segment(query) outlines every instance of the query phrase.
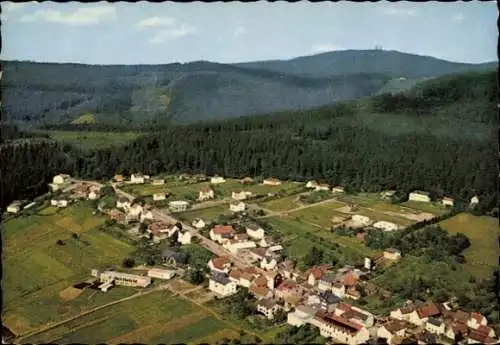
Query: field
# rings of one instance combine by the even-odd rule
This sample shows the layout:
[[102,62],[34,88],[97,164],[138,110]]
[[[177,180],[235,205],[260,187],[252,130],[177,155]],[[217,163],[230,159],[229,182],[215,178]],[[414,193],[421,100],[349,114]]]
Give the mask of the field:
[[141,133],[133,132],[90,132],[68,131],[37,131],[37,133],[42,133],[49,134],[51,138],[63,142],[74,145],[83,149],[87,150],[100,149],[112,147],[123,146],[142,135]]
[[417,202],[413,201],[407,201],[400,204],[402,206],[408,207],[419,211],[433,214],[437,216],[442,215],[448,212],[448,209],[444,206],[434,203]]
[[278,211],[278,212],[291,210],[299,207],[303,205],[297,200],[299,196],[295,195],[291,195],[285,197],[268,201],[261,203],[258,204],[260,207],[274,211]]
[[179,216],[188,221],[191,222],[196,218],[200,218],[207,222],[212,220],[216,218],[220,215],[227,213],[232,213],[229,209],[229,204],[227,203],[215,206],[197,209],[186,211],[187,212],[178,213]]
[[479,217],[465,213],[461,213],[440,223],[440,226],[451,233],[456,233],[460,232],[464,234],[469,238],[471,245],[465,252],[466,262],[465,266],[470,273],[480,277],[485,277],[490,276],[493,268],[497,267],[498,263],[498,218],[483,216]]
[[[2,320],[13,331],[18,334],[51,321],[76,313],[87,305],[92,305],[95,301],[84,292],[70,301],[61,298],[60,293],[76,283],[89,278],[91,269],[111,265],[118,265],[134,248],[94,228],[104,222],[104,218],[93,216],[89,203],[84,202],[71,207],[59,210],[57,214],[22,216],[5,222],[3,234],[3,307]],[[71,236],[73,232],[79,234],[79,238],[75,239]],[[65,245],[57,245],[56,240],[62,240]]]

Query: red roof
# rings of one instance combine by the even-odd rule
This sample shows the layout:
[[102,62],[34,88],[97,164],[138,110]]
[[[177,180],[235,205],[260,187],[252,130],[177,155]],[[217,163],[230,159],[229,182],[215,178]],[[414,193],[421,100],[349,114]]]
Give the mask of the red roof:
[[417,313],[420,319],[427,317],[439,315],[441,313],[440,312],[437,306],[433,303],[417,309]]
[[336,309],[339,309],[345,312],[349,311],[352,307],[352,305],[342,302],[341,302],[337,305]]
[[265,287],[267,286],[262,286],[252,285],[250,289],[250,291],[254,293],[256,295],[264,297],[265,296],[270,292],[269,288]]
[[496,343],[496,340],[492,338],[485,334],[478,332],[474,330],[469,333],[468,338],[479,342],[483,344],[492,344]]
[[332,326],[342,329],[350,333],[356,333],[363,328],[363,326],[354,322],[352,322],[341,317],[337,316],[333,314],[329,314],[323,311],[318,311],[315,316],[315,319],[327,323]]
[[267,286],[267,278],[265,276],[261,275],[254,281],[255,285],[260,286]]
[[489,335],[491,331],[493,331],[494,330],[490,327],[484,325],[480,325],[476,331],[483,334]]
[[353,286],[357,284],[358,278],[353,272],[350,272],[344,276],[343,283],[346,286]]
[[294,290],[297,288],[297,284],[295,281],[291,280],[285,280],[279,285],[277,289],[281,291],[288,290],[288,291],[293,290]]
[[230,263],[229,257],[225,256],[221,256],[221,257],[214,258],[211,260],[214,267],[220,270],[223,270],[227,264],[231,264]]
[[223,234],[230,234],[234,232],[234,231],[232,226],[218,225],[212,229],[215,235],[216,234],[220,235]]
[[328,264],[322,264],[312,268],[308,271],[308,275],[312,273],[315,279],[320,279],[325,272],[330,269],[331,269],[332,265]]
[[481,314],[476,312],[472,312],[470,316],[472,320],[473,319],[475,320],[479,323],[481,323],[485,317]]
[[467,333],[468,329],[467,325],[461,322],[454,322],[451,326],[453,332],[457,334],[460,333],[463,335]]

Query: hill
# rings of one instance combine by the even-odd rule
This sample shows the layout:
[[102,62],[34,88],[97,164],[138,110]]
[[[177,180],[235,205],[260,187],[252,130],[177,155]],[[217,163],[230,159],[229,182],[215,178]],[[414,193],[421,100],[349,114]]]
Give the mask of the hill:
[[[350,51],[324,54],[287,61],[243,64],[223,64],[201,61],[183,64],[116,66],[41,63],[6,61],[3,66],[3,92],[4,118],[23,127],[38,127],[42,125],[67,124],[83,122],[108,126],[132,127],[165,125],[196,122],[202,120],[213,120],[280,111],[306,109],[348,100],[358,99],[385,91],[392,92],[405,90],[423,78],[485,67],[481,65],[460,64],[429,58],[394,52]],[[402,76],[411,79],[412,83],[399,83],[394,79]],[[401,56],[397,63],[387,58],[385,54]],[[344,61],[361,61],[351,66]]]

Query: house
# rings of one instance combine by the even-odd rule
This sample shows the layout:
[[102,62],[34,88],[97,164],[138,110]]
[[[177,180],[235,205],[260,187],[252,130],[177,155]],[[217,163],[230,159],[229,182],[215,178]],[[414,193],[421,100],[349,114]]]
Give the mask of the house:
[[315,191],[329,191],[330,189],[330,185],[326,184],[319,184],[315,187]]
[[399,308],[390,312],[390,318],[398,320],[407,321],[409,322],[411,315],[415,313],[414,317],[418,317],[416,314],[416,307],[411,305],[400,308]]
[[116,203],[116,208],[122,209],[126,211],[127,210],[131,207],[131,203],[128,199],[124,197],[119,197]]
[[429,195],[430,195],[429,193],[421,191],[414,191],[409,194],[409,199],[410,201],[425,202],[430,202],[431,200]]
[[152,185],[163,185],[165,184],[165,180],[163,179],[155,179],[152,181]]
[[452,207],[454,206],[454,199],[449,197],[443,197],[441,201],[442,205]]
[[468,328],[466,324],[458,321],[452,321],[445,329],[445,336],[450,339],[455,339],[456,336],[460,335],[465,337],[468,333]]
[[199,218],[195,218],[191,224],[191,225],[197,229],[200,229],[204,228],[206,224],[203,220]]
[[171,224],[167,223],[163,221],[155,221],[149,225],[148,230],[150,232],[153,234],[162,233],[169,233],[171,236],[171,231],[172,227]]
[[470,200],[470,206],[474,206],[478,204],[479,203],[479,199],[478,196],[473,196]]
[[93,200],[95,200],[99,198],[100,196],[99,192],[95,190],[91,190],[88,194],[88,199]]
[[252,238],[252,239],[259,240],[263,239],[265,234],[264,229],[259,225],[254,223],[250,223],[245,225],[245,229],[248,236]]
[[141,173],[135,173],[137,174],[132,174],[130,179],[132,184],[144,184],[145,182],[145,176]]
[[263,184],[264,185],[269,185],[274,186],[281,185],[281,181],[275,178],[267,178],[269,179],[264,179]]
[[276,259],[272,257],[267,256],[263,258],[260,264],[260,267],[265,270],[273,270],[276,268],[277,264],[278,263]]
[[361,294],[359,290],[355,289],[357,288],[353,286],[351,287],[349,287],[346,289],[345,296],[354,300],[359,300],[357,299],[361,298]]
[[311,180],[306,183],[306,188],[309,188],[316,189],[319,185],[316,180]]
[[336,277],[334,273],[332,272],[327,271],[319,278],[318,285],[318,289],[321,291],[331,291],[332,289],[333,282],[334,282]]
[[129,209],[127,214],[127,218],[130,219],[139,219],[141,214],[143,210],[143,207],[139,204],[133,204]]
[[496,336],[495,330],[491,327],[489,327],[485,325],[481,325],[476,329],[474,330],[476,331],[483,334],[487,335],[487,336],[492,338]]
[[425,328],[428,332],[439,335],[444,335],[445,333],[445,326],[444,322],[443,322],[438,319],[431,317],[426,321]]
[[64,199],[52,199],[51,202],[51,206],[54,206],[62,208],[68,206],[68,200]]
[[401,252],[398,250],[394,248],[387,248],[383,253],[383,257],[384,259],[396,261],[400,259],[401,257]]
[[313,320],[313,319],[316,313],[314,309],[308,306],[302,305],[298,305],[293,312],[288,313],[287,318],[287,323],[293,326],[298,327],[299,327],[308,323]]
[[316,286],[323,275],[324,274],[329,270],[330,270],[332,266],[328,264],[324,264],[311,268],[307,273],[307,280],[309,285],[314,287],[315,286]]
[[231,265],[232,265],[229,257],[227,256],[223,256],[219,257],[213,258],[208,262],[208,267],[209,267],[211,271],[219,272],[227,274],[229,273],[231,269]]
[[345,319],[365,326],[366,327],[372,327],[375,321],[374,316],[370,313],[366,311],[346,303],[339,303],[336,308],[334,312],[335,315],[340,316]]
[[276,292],[276,297],[281,298],[279,299],[284,299],[291,296],[299,296],[301,293],[301,289],[297,282],[290,279],[288,279],[281,282],[278,287],[277,285]]
[[181,212],[187,210],[189,203],[186,201],[179,200],[177,201],[173,201],[169,202],[169,209],[173,212]]
[[210,230],[210,239],[219,243],[221,245],[224,239],[229,239],[234,237],[235,232],[232,226],[218,225],[216,226]]
[[481,326],[485,326],[489,323],[488,322],[485,316],[481,314],[476,312],[472,312],[468,321],[467,319],[467,325],[469,328],[476,329],[476,330]]
[[370,334],[367,328],[357,323],[345,319],[334,314],[330,314],[323,311],[317,311],[311,323],[319,328],[321,336],[330,337],[340,341],[341,343],[345,343],[351,345],[365,343],[370,339]]
[[395,224],[390,222],[384,221],[379,221],[375,223],[374,222],[373,226],[376,230],[377,229],[385,231],[394,231],[398,230],[399,226]]
[[277,300],[275,299],[269,298],[268,298],[260,300],[257,304],[257,308],[256,306],[257,311],[265,315],[268,319],[272,320],[277,312],[282,309]]
[[199,190],[199,193],[198,200],[201,201],[212,199],[216,196],[215,195],[214,190],[209,187],[207,187]]
[[343,298],[346,292],[346,289],[345,285],[340,282],[333,282],[332,285],[332,293],[333,293],[341,298]]
[[411,313],[410,315],[409,322],[410,322],[418,326],[422,326],[423,325],[427,322],[429,318],[439,316],[441,313],[439,309],[436,304],[432,303],[425,305],[416,309],[415,313]]
[[432,344],[436,344],[437,342],[437,337],[433,334],[425,330],[422,330],[422,331],[414,335],[417,341],[417,344],[421,345]]
[[147,271],[149,272],[147,273],[148,277],[166,280],[172,279],[175,275],[176,274],[174,270],[167,270],[154,268]]
[[371,224],[371,221],[369,217],[361,215],[353,215],[351,219],[354,222],[359,226],[367,226]]
[[273,290],[282,283],[283,279],[283,278],[280,273],[276,270],[272,270],[265,272],[265,277],[267,280],[267,285],[269,289]]
[[170,266],[177,267],[177,266],[186,264],[188,258],[187,254],[173,251],[167,248],[162,251],[161,258],[162,256],[162,261],[165,265]]
[[344,187],[340,186],[337,186],[332,188],[332,192],[336,194],[342,193],[346,192],[345,191]]
[[271,290],[266,286],[255,284],[255,280],[254,283],[250,286],[249,291],[257,300],[261,300],[267,298],[272,298],[273,294]]
[[147,220],[152,220],[154,219],[154,215],[153,215],[152,211],[148,210],[147,211],[143,211],[140,216],[140,221],[141,223]]
[[210,183],[215,184],[225,183],[227,181],[224,178],[216,175],[212,177],[211,176]]
[[15,201],[8,205],[6,212],[7,211],[9,213],[13,213],[15,214],[20,212],[21,208],[21,202],[19,201]]
[[153,194],[153,200],[156,201],[161,201],[166,199],[166,193],[162,192],[158,192]]
[[242,190],[232,191],[232,199],[239,200],[239,201],[244,200],[251,197],[253,192],[247,191]]
[[349,287],[353,287],[357,284],[359,280],[359,276],[353,271],[349,270],[343,275],[342,282],[347,288]]
[[273,241],[271,237],[270,236],[266,236],[258,242],[258,245],[261,247],[265,248],[269,247],[273,245]]
[[229,209],[234,212],[240,212],[245,210],[246,206],[243,202],[239,201],[232,201],[231,200]]
[[340,298],[334,294],[330,291],[324,291],[317,295],[319,300],[320,306],[320,308],[324,310],[325,311],[329,312],[333,311],[340,301]]
[[253,179],[249,177],[246,177],[239,181],[240,183],[241,184],[249,184],[253,183]]
[[209,290],[214,292],[221,296],[226,297],[237,293],[237,284],[229,279],[227,275],[222,273],[217,272],[213,272],[211,277],[209,281]]
[[183,245],[186,245],[191,244],[192,235],[191,234],[189,231],[185,230],[186,231],[179,231],[178,233],[178,237],[177,241]]
[[287,259],[282,262],[278,264],[278,269],[283,276],[287,279],[289,279],[296,280],[298,275],[295,271],[295,262],[289,259]]
[[53,177],[53,181],[52,183],[56,185],[59,185],[67,183],[70,178],[70,175],[64,174],[59,174]]
[[386,323],[380,327],[377,331],[377,337],[386,339],[389,344],[393,343],[393,339],[396,337],[404,337],[406,330],[412,325],[407,322],[400,320],[393,320]]
[[383,191],[381,194],[381,198],[385,199],[389,199],[393,198],[396,194],[396,190],[389,190],[387,191]]
[[498,344],[497,340],[491,337],[486,334],[478,332],[477,330],[473,330],[468,334],[467,339],[467,343],[470,344]]
[[[251,285],[255,278],[259,276],[257,271],[256,271],[254,267],[246,267],[248,268],[240,269],[233,269],[230,271],[229,278],[234,281],[240,286],[247,287],[245,288],[250,288]],[[267,282],[263,283],[266,284]]]
[[116,174],[113,178],[114,181],[117,182],[123,182],[124,180],[124,176],[120,174]]

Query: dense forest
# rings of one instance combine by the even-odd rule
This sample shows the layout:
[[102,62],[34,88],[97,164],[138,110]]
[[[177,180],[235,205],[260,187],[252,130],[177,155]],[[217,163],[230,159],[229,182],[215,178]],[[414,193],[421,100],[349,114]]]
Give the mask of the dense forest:
[[259,176],[298,180],[318,179],[334,185],[342,184],[350,191],[377,191],[393,187],[403,192],[419,189],[429,191],[432,197],[450,195],[465,203],[476,193],[480,200],[479,210],[491,210],[497,206],[497,162],[498,148],[495,130],[497,77],[495,72],[460,75],[434,80],[400,95],[383,95],[363,100],[310,110],[240,118],[223,121],[171,127],[144,136],[123,147],[83,153],[73,148],[56,144],[10,145],[2,149],[2,158],[14,157],[11,171],[2,169],[2,182],[7,189],[3,202],[32,189],[33,181],[47,182],[46,178],[58,169],[83,178],[108,179],[116,173],[129,174],[138,171],[150,174],[184,172],[200,172],[234,177]]

